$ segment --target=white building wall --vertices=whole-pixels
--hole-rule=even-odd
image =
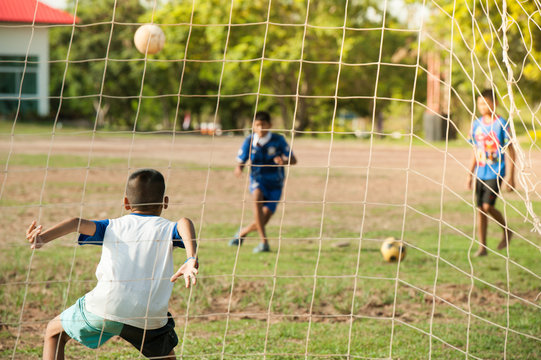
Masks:
[[[48,27],[35,27],[33,33],[31,25],[1,23],[0,26],[0,55],[26,56],[28,50],[28,56],[38,56],[39,61],[37,81],[38,101],[38,113],[43,116],[49,113],[49,54]]]

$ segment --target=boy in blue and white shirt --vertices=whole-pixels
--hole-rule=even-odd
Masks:
[[[488,214],[502,227],[502,237],[498,247],[499,251],[508,246],[512,236],[512,232],[508,227],[502,214],[494,206],[504,179],[508,189],[512,189],[514,185],[514,167],[515,153],[514,148],[510,141],[510,130],[508,121],[495,114],[497,104],[491,89],[483,91],[477,100],[477,107],[482,116],[473,121],[469,138],[470,143],[474,146],[474,151],[467,180],[467,188],[471,190],[474,184],[473,180],[475,174],[475,190],[478,213],[478,227],[480,246],[475,256],[487,256],[486,242],[488,222]]]
[[[103,246],[101,259],[96,270],[97,286],[48,324],[44,342],[43,359],[63,359],[65,344],[71,337],[89,348],[97,348],[117,334],[140,350],[145,357],[175,358],[173,349],[179,341],[174,330],[175,323],[167,309],[174,281],[184,275],[186,288],[196,284],[197,266],[195,233],[193,223],[184,217],[175,223],[159,216],[168,205],[168,197],[164,196],[165,184],[162,174],[153,169],[142,169],[131,174],[128,180],[123,206],[132,213],[119,218],[97,221],[73,218],[64,221],[42,232],[42,226],[33,221],[25,234],[34,250],[55,239],[73,232],[80,232],[79,245],[94,244]],[[188,259],[174,274],[172,251],[174,247],[185,247]]]
[[[270,251],[265,227],[275,211],[282,192],[284,177],[284,165],[295,165],[297,161],[284,137],[269,131],[271,127],[271,118],[267,112],[257,112],[253,125],[253,134],[246,137],[238,153],[237,160],[238,164],[235,170],[235,175],[241,178],[243,169],[247,161],[251,161],[250,182],[250,188],[254,201],[254,208],[255,222],[240,230],[230,242],[229,246],[239,246],[250,232],[257,230],[261,240],[260,244],[252,251],[255,253],[266,252]]]

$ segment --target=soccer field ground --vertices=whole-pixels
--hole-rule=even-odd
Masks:
[[[506,193],[496,202],[515,234],[509,250],[495,250],[502,234],[494,221],[489,222],[488,257],[473,258],[478,246],[472,192],[465,189],[466,170],[472,150],[464,143],[424,145],[406,140],[386,141],[289,138],[299,162],[289,170],[282,200],[268,227],[271,253],[253,255],[252,250],[258,240],[251,236],[240,249],[226,245],[238,228],[253,221],[247,178],[238,179],[232,174],[241,137],[156,134],[112,134],[65,130],[51,136],[50,130],[23,128],[12,135],[10,129],[0,134],[0,161],[2,168],[0,263],[0,358],[40,359],[43,335],[47,322],[95,286],[95,269],[100,257],[100,247],[76,245],[76,234],[64,237],[32,253],[23,237],[28,224],[35,218],[45,227],[73,215],[91,219],[115,218],[123,214],[122,201],[127,175],[136,168],[152,167],[165,175],[170,205],[161,216],[174,220],[186,216],[194,221],[199,243],[200,272],[197,286],[190,291],[176,284],[170,304],[180,342],[175,349],[177,356],[199,359],[344,359],[348,358],[439,359],[541,359],[541,271],[539,246],[541,237],[533,231],[521,193]],[[66,351],[68,358],[138,359],[139,353],[121,340],[113,339],[96,352],[70,340]],[[379,251],[383,239],[392,236],[407,243],[406,257],[400,264],[384,262]],[[175,265],[180,265],[186,257],[182,250],[175,250]],[[532,171],[541,172],[541,155],[533,159]],[[532,204],[537,214],[541,213],[541,203],[537,197]]]

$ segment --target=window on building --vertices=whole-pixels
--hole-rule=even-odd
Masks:
[[[38,56],[29,56],[26,61],[25,55],[19,56],[14,56],[0,55],[0,114],[8,114],[16,112],[19,102],[19,93],[21,93],[20,113],[36,113],[38,109],[38,101],[37,97],[38,93],[37,81],[38,75]]]

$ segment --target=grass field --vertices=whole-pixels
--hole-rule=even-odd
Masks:
[[[76,246],[75,233],[32,253],[25,242],[23,233],[32,219],[38,219],[46,227],[70,215],[96,219],[120,216],[124,184],[129,171],[138,167],[154,167],[166,175],[171,206],[162,215],[172,220],[185,216],[194,220],[199,237],[200,283],[190,292],[176,285],[170,305],[180,342],[176,354],[199,359],[259,359],[344,358],[443,359],[541,359],[541,288],[540,235],[530,232],[532,224],[525,220],[526,208],[519,194],[507,192],[497,206],[504,212],[515,234],[510,250],[495,251],[501,233],[494,222],[489,223],[489,257],[472,258],[478,245],[473,238],[475,227],[472,194],[463,188],[470,148],[455,143],[446,154],[441,143],[436,147],[416,145],[410,149],[407,141],[377,142],[371,147],[369,141],[296,138],[293,145],[300,164],[291,168],[282,203],[269,226],[272,253],[255,256],[250,253],[257,240],[250,237],[239,250],[226,245],[239,226],[253,220],[246,179],[236,179],[232,172],[240,137],[215,138],[178,135],[173,142],[171,135],[96,135],[63,128],[52,139],[49,128],[19,126],[12,138],[10,126],[1,125],[0,166],[8,171],[2,174],[0,260],[0,358],[35,359],[41,357],[42,337],[47,322],[96,285],[94,272],[100,256],[100,247]],[[70,358],[137,359],[138,352],[115,338],[96,352],[69,341],[66,355]],[[407,256],[400,265],[384,263],[378,251],[382,240],[391,235],[408,242]],[[177,249],[174,260],[181,265],[186,254]],[[533,158],[533,169],[541,169],[541,154]],[[534,210],[541,213],[541,199],[534,199]]]

